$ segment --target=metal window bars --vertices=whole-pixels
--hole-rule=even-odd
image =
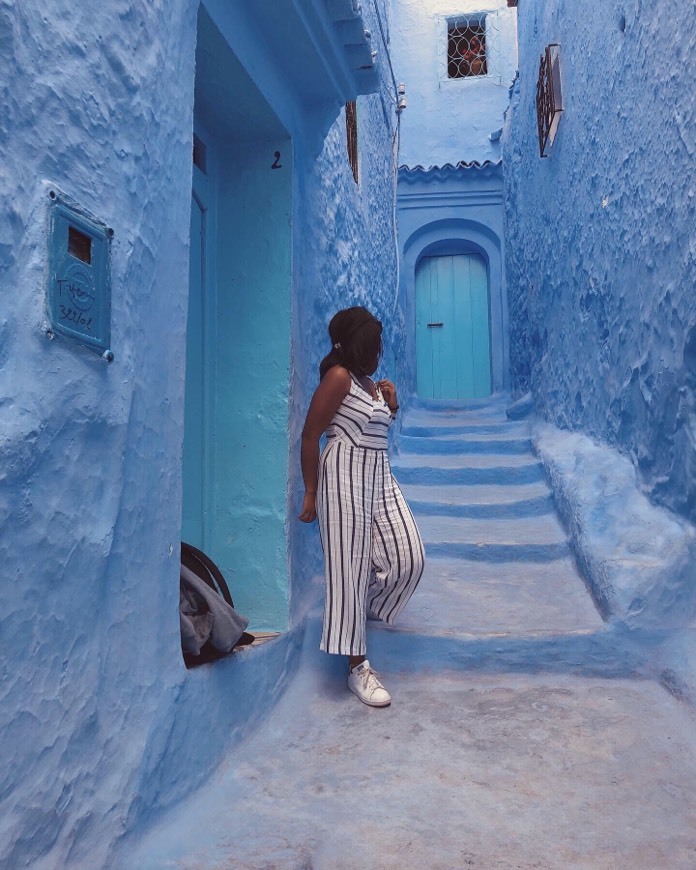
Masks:
[[[559,44],[549,44],[540,58],[539,74],[537,83],[536,104],[540,158],[548,157],[552,145],[555,139],[563,107],[561,85]]]
[[[485,77],[498,83],[502,83],[501,24],[499,13],[489,11],[440,18],[440,77],[441,81],[463,81]]]
[[[448,23],[447,42],[447,73],[449,78],[464,78],[488,74],[488,65],[486,47],[486,14],[474,15]]]
[[[357,108],[356,100],[346,102],[345,106],[347,149],[348,157],[353,176],[356,184],[359,183],[358,152]]]

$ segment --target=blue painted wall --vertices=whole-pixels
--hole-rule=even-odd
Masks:
[[[490,135],[500,131],[509,99],[509,86],[515,75],[517,60],[516,11],[500,0],[481,5],[471,0],[465,0],[454,6],[447,0],[397,0],[395,7],[394,47],[396,75],[406,85],[407,107],[402,113],[398,210],[400,250],[400,290],[405,321],[406,359],[405,383],[411,395],[416,393],[415,302],[415,279],[417,264],[423,256],[475,253],[484,257],[489,286],[491,388],[494,393],[509,388],[507,314],[504,257],[502,174],[499,141]],[[485,12],[486,18],[488,76],[452,79],[447,76],[447,25],[450,20]]]
[[[647,6],[634,0],[609,5],[596,0],[580,5],[543,0],[519,5],[520,76],[504,136],[507,271],[510,303],[512,379],[517,394],[532,389],[538,412],[562,428],[581,430],[614,446],[631,457],[644,489],[653,499],[696,521],[696,382],[694,376],[696,344],[694,209],[694,162],[696,158],[696,92],[693,87],[696,52],[696,18],[680,0],[664,0]],[[560,42],[565,109],[550,159],[539,159],[534,105],[539,55],[547,43]]]
[[[253,569],[271,573],[276,603],[290,598],[289,633],[275,643],[187,673],[179,651],[178,582],[191,165],[197,3],[181,0],[159,6],[125,2],[76,6],[57,0],[51,7],[31,0],[0,8],[0,59],[5,120],[0,138],[1,188],[6,208],[0,215],[0,261],[9,294],[0,325],[1,426],[0,543],[5,574],[0,631],[5,663],[0,690],[0,741],[2,745],[0,865],[6,866],[126,866],[113,849],[168,805],[202,782],[225,749],[255,726],[282,691],[301,637],[300,615],[316,595],[320,558],[318,534],[295,521],[300,499],[299,435],[320,358],[327,350],[326,323],[336,309],[359,301],[371,306],[387,325],[384,373],[404,376],[394,350],[403,344],[403,323],[397,312],[393,153],[393,89],[373,5],[355,25],[364,43],[349,52],[337,26],[318,27],[289,3],[286,29],[269,30],[259,8],[210,0],[208,11],[292,144],[291,177],[257,184],[254,149],[243,154],[248,174],[231,185],[250,202],[254,191],[271,207],[270,238],[284,222],[289,244],[246,251],[236,265],[242,275],[253,259],[259,317],[242,308],[227,346],[221,334],[221,363],[232,389],[219,411],[229,424],[240,457],[250,436],[269,450],[262,486],[245,479],[227,479],[276,536]],[[114,365],[44,337],[43,301],[48,183],[70,194],[116,230],[112,246]],[[361,185],[354,185],[345,150],[343,101],[375,86],[379,92],[358,98]],[[269,302],[273,318],[287,317],[286,331],[267,331],[262,316],[278,270],[290,279]],[[228,223],[239,238],[262,219],[260,205]],[[362,38],[368,25],[385,66],[370,70],[371,48]],[[252,110],[218,120],[267,123],[270,115]],[[258,410],[246,404],[247,389],[261,398]],[[251,557],[229,545],[229,562]],[[221,510],[220,525],[241,519]],[[285,547],[277,545],[280,526],[284,527]]]
[[[397,291],[397,253],[395,231],[395,161],[392,149],[395,121],[392,81],[386,75],[379,93],[358,98],[360,184],[356,186],[347,163],[344,111],[328,134],[322,154],[315,160],[306,153],[298,153],[293,267],[296,292],[293,301],[292,336],[293,358],[291,377],[289,512],[288,517],[292,564],[291,611],[295,618],[323,591],[323,567],[317,527],[296,522],[303,492],[299,462],[300,434],[311,395],[318,384],[318,364],[331,348],[327,330],[330,318],[338,309],[357,304],[365,305],[382,320],[384,352],[378,375],[395,379],[398,388],[406,391],[408,360],[401,350],[405,339],[404,316]],[[378,32],[377,22],[370,18],[373,33]]]
[[[394,5],[394,50],[396,75],[406,86],[407,108],[403,115],[401,137],[401,163],[410,166],[443,166],[446,162],[500,160],[500,142],[491,141],[490,134],[500,129],[508,102],[508,89],[516,70],[516,10],[507,8],[506,0],[490,0],[482,3],[477,0],[395,0]],[[447,75],[447,21],[458,16],[486,12],[488,41],[487,54],[489,75],[451,80]]]

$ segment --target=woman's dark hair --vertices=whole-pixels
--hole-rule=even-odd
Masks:
[[[333,346],[331,351],[320,363],[320,380],[334,365],[341,365],[359,377],[372,373],[374,365],[378,361],[382,351],[382,323],[364,307],[357,306],[338,311],[329,323],[328,331]]]

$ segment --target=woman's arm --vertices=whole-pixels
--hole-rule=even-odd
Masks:
[[[326,374],[317,388],[311,401],[302,433],[301,452],[301,463],[305,489],[302,511],[298,518],[304,522],[312,522],[316,517],[316,498],[318,479],[319,449],[319,439],[330,423],[338,408],[350,389],[351,377],[348,371],[341,366],[334,366]]]

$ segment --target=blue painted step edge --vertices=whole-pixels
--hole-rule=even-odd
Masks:
[[[516,518],[554,514],[553,498],[549,495],[500,504],[448,504],[440,502],[427,502],[408,499],[409,506],[414,514],[425,516],[446,516],[468,518]]]
[[[401,437],[426,437],[426,438],[443,436],[472,435],[491,435],[509,433],[515,424],[503,423],[500,424],[491,423],[479,425],[443,426],[417,426],[405,425],[401,431]],[[523,435],[519,437],[527,437]]]
[[[399,442],[399,452],[417,454],[467,454],[516,455],[531,454],[531,438],[496,440],[474,440],[466,441],[445,439],[437,440],[433,438],[408,436],[402,436]]]
[[[564,542],[545,544],[488,544],[457,543],[445,542],[431,543],[425,542],[425,548],[426,558],[433,557],[458,558],[470,561],[503,562],[539,562],[546,563],[568,558],[570,554],[568,544]]]
[[[527,483],[539,482],[545,480],[542,466],[536,462],[519,467],[502,466],[491,468],[469,468],[447,469],[428,467],[406,468],[393,464],[392,469],[398,482],[405,484],[441,485],[453,484],[508,484],[513,485]]]

